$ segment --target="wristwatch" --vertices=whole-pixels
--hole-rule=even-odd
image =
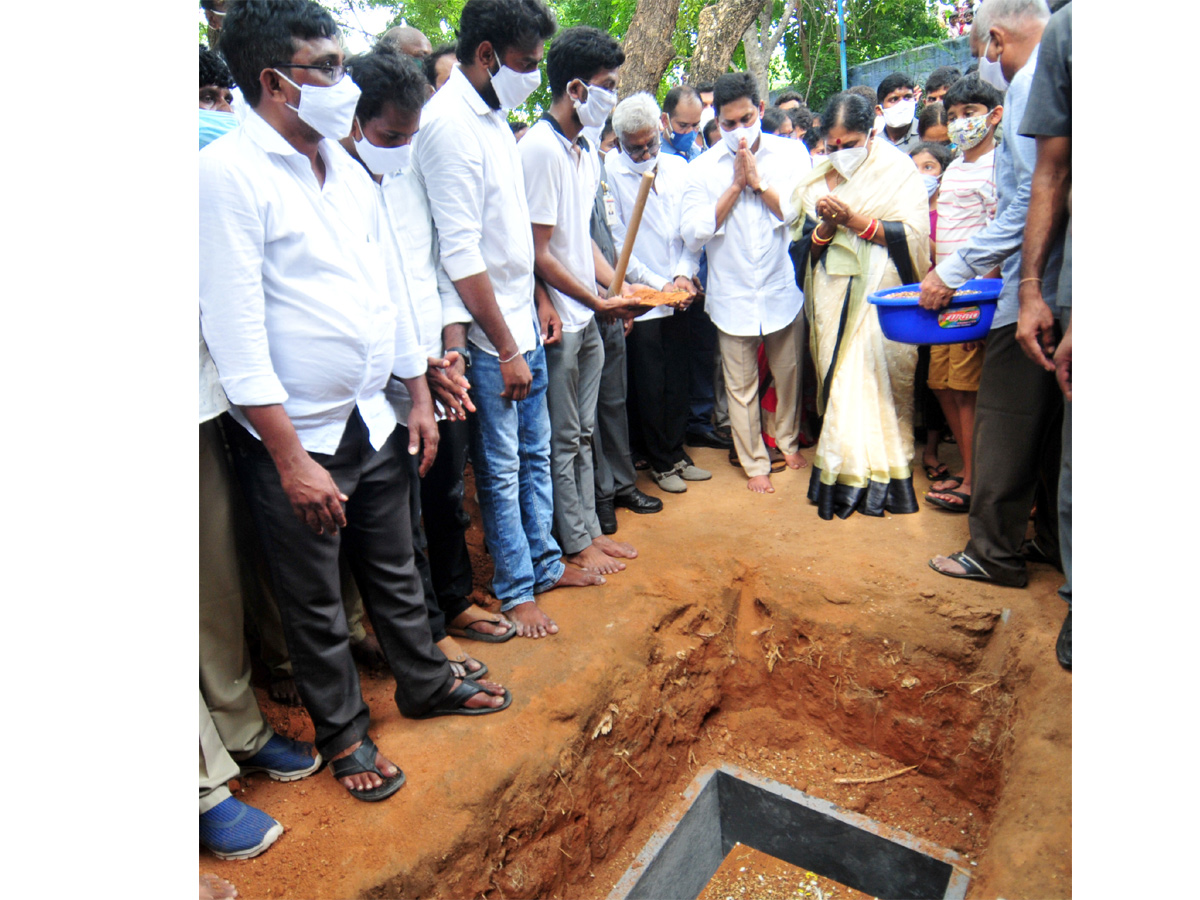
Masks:
[[[470,352],[465,346],[458,346],[446,348],[446,353],[453,352],[458,352],[463,359],[467,367],[470,367],[472,363],[472,357]]]
[[[770,188],[769,184],[765,179],[761,179],[758,189],[754,189],[754,193],[757,195],[760,195]]]

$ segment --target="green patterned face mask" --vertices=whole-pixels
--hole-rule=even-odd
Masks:
[[[984,140],[988,132],[988,123],[990,112],[984,114],[964,119],[961,118],[949,123],[947,127],[949,135],[953,143],[961,149],[972,149]]]

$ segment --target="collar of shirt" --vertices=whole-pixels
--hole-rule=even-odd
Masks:
[[[574,153],[579,154],[590,150],[588,143],[581,132],[575,141],[571,141],[566,135],[560,123],[548,111],[544,111],[539,118],[539,121],[547,121],[560,139],[566,146],[568,150]]]
[[[502,110],[492,108],[467,78],[459,65],[455,65],[449,77],[443,86],[442,90],[449,90],[452,95],[460,96],[469,108],[478,115],[497,114],[504,115]]]

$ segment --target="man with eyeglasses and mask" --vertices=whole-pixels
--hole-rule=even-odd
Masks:
[[[618,152],[609,154],[606,163],[613,189],[615,213],[613,232],[617,248],[622,250],[644,173],[655,172],[654,184],[648,196],[630,261],[649,273],[650,283],[666,291],[683,291],[693,297],[697,292],[692,280],[699,268],[699,253],[684,246],[679,229],[680,207],[688,170],[687,162],[666,152],[655,126],[661,115],[651,95],[639,92],[619,103],[612,117],[618,139]],[[688,482],[709,480],[711,473],[694,465],[683,448],[688,414],[688,319],[666,305],[650,310],[634,321],[628,340],[631,376],[630,389],[652,478],[666,493],[686,492]]]
[[[453,370],[469,377],[476,412],[471,421],[472,461],[485,536],[495,566],[492,588],[506,616],[516,623],[521,637],[540,638],[559,632],[557,624],[539,608],[535,596],[557,587],[603,584],[603,577],[563,563],[561,549],[551,534],[554,513],[550,464],[550,424],[546,406],[547,368],[534,298],[534,247],[520,154],[505,113],[520,106],[539,85],[544,42],[555,33],[555,17],[540,0],[467,0],[458,24],[457,56],[460,64],[423,110],[421,128],[413,150],[414,168],[426,191],[437,230],[442,264],[455,288],[454,295],[443,295],[445,347],[461,352]]]
[[[421,473],[433,463],[438,437],[425,367],[409,312],[396,306],[402,294],[395,254],[375,184],[336,142],[350,133],[360,92],[345,75],[337,28],[328,11],[312,0],[243,0],[229,5],[220,46],[252,109],[242,127],[211,143],[200,155],[200,307],[202,331],[231,404],[230,441],[268,561],[299,693],[314,722],[317,748],[343,786],[357,799],[381,801],[403,786],[404,774],[376,748],[367,733],[371,713],[362,697],[341,600],[338,557],[344,547],[363,587],[364,600],[397,684],[395,699],[400,712],[411,717],[494,712],[512,702],[508,695],[455,678],[447,659],[434,647],[412,546],[407,497],[411,486],[404,454],[422,454]],[[403,381],[412,399],[407,447],[399,446],[397,418],[383,391],[392,376]]]
[[[625,56],[619,43],[609,34],[587,25],[566,29],[555,37],[546,60],[552,104],[519,144],[534,240],[535,272],[546,285],[561,328],[561,339],[546,348],[549,382],[547,398],[551,427],[551,467],[553,479],[555,535],[569,563],[597,574],[611,574],[625,569],[624,559],[636,558],[636,549],[604,534],[597,519],[593,446],[598,398],[606,351],[596,317],[632,319],[638,310],[627,299],[602,297],[596,283],[609,284],[615,275],[592,242],[589,225],[599,174],[597,158],[579,140],[584,127],[601,127],[616,104],[617,77]]]

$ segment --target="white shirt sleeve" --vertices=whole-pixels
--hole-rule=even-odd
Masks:
[[[664,284],[672,280],[659,274],[638,259],[636,253],[631,253],[627,274],[626,281],[646,284],[656,291],[661,290]],[[613,190],[612,194],[616,207],[617,215],[611,227],[614,244],[618,260],[622,252],[627,234],[625,222],[633,211],[623,209],[622,191]]]
[[[275,371],[270,357],[265,320],[265,303],[262,284],[265,230],[252,185],[237,171],[220,160],[203,154],[199,158],[200,203],[199,228],[200,310],[201,330],[220,375],[221,383],[231,403],[241,406],[264,406],[284,403],[289,397]]]
[[[407,287],[399,269],[401,264],[394,237],[383,230],[389,227],[381,202],[378,197],[375,210],[376,233],[383,250],[387,270],[388,290],[397,311],[392,374],[401,379],[417,377],[424,374],[428,366],[427,360],[423,353],[417,336],[418,332],[413,319],[413,302],[419,300],[409,296]]]
[[[681,203],[681,237],[688,249],[699,253],[705,245],[715,237],[724,235],[728,216],[719,228],[716,224],[716,201],[711,197],[710,180],[722,174],[723,170],[716,166],[707,166],[698,161],[689,165],[689,171]]]
[[[529,141],[523,140],[517,145],[524,174],[525,190],[531,222],[538,225],[557,226],[561,194],[564,188],[560,174],[559,160],[552,157],[552,153],[566,153],[556,142]]]
[[[487,271],[480,248],[485,185],[483,151],[474,135],[464,128],[455,128],[452,118],[438,119],[422,128],[414,151],[418,158],[438,236],[442,265],[451,280],[458,280]]]

